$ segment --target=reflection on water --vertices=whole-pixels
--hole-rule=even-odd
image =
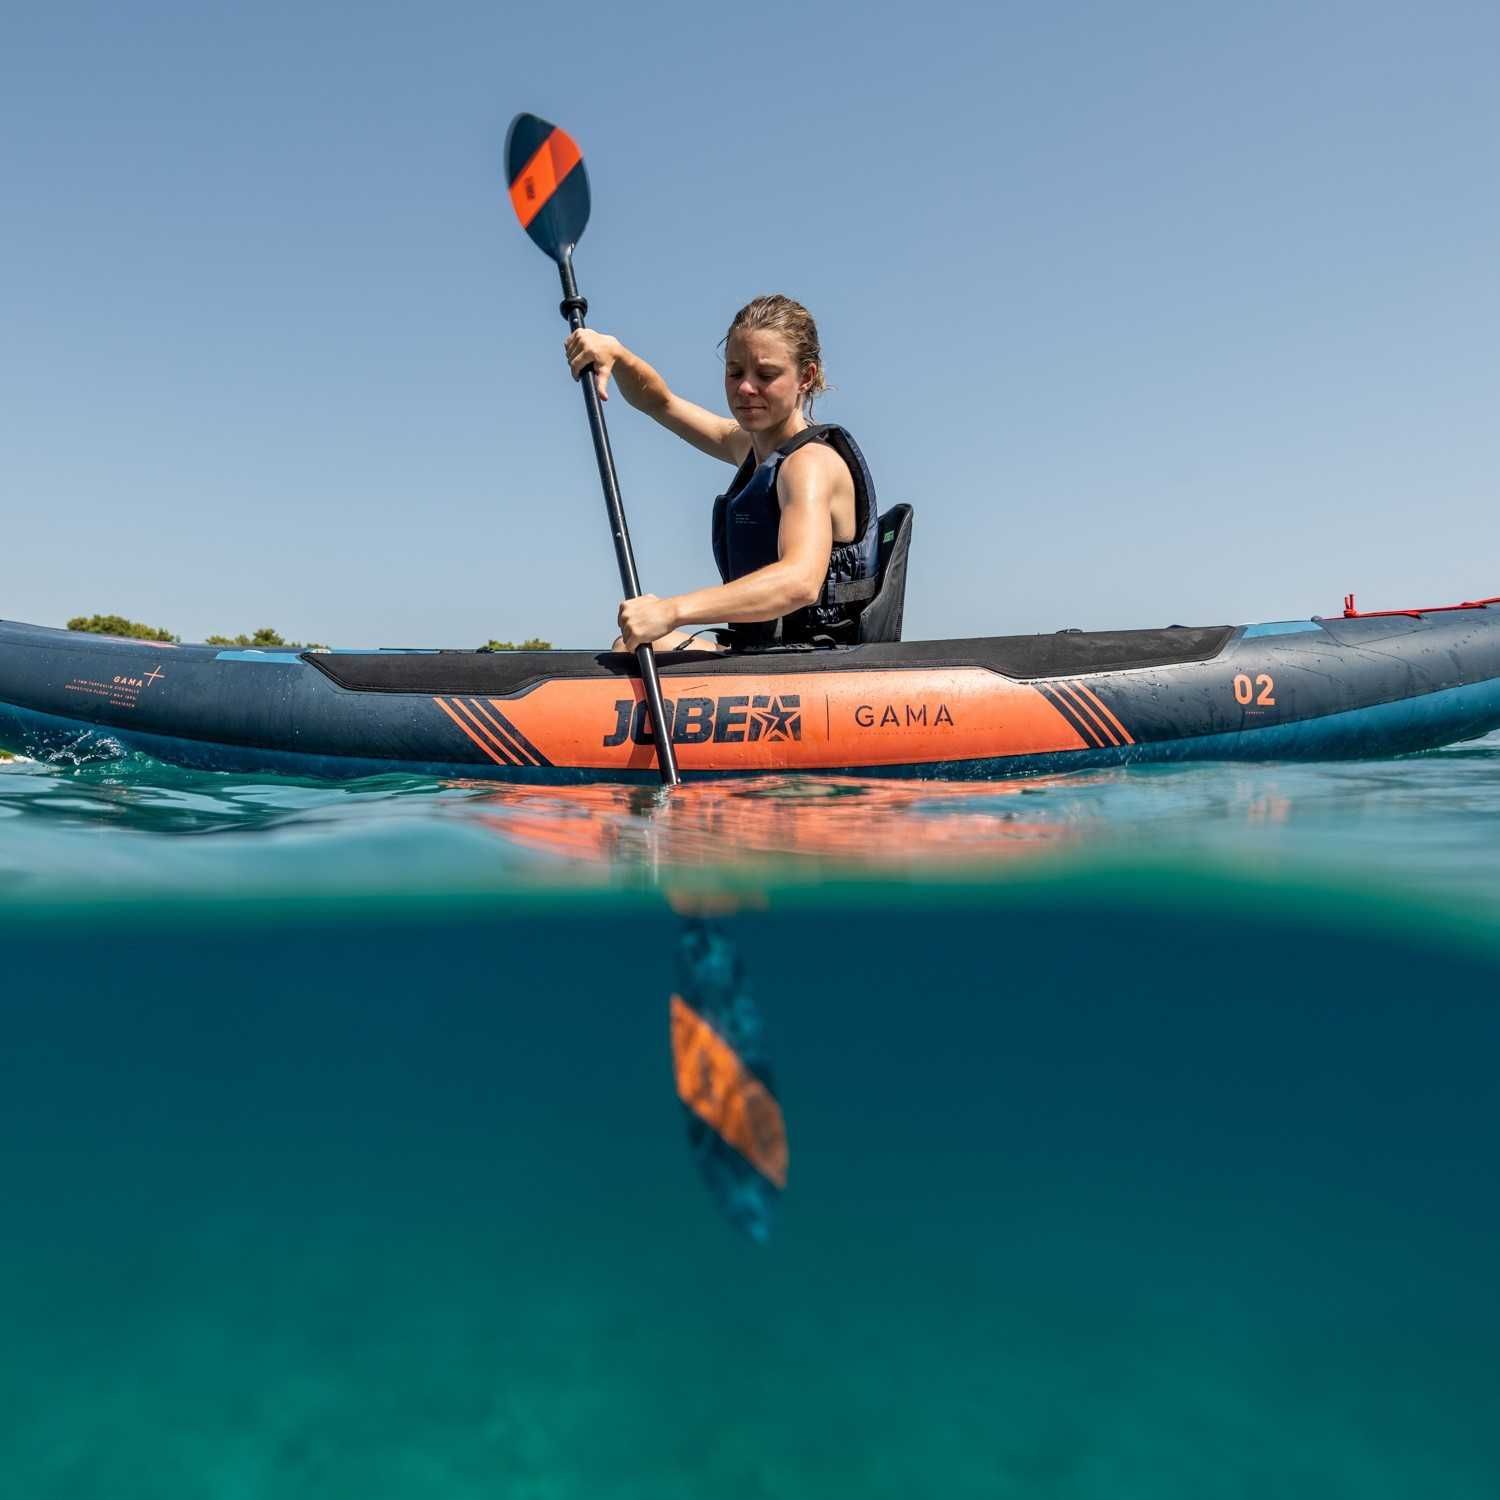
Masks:
[[[874,871],[913,870],[929,866],[989,864],[1059,847],[1079,835],[1071,819],[1045,816],[1036,799],[1046,792],[1046,783],[931,784],[859,780],[767,777],[687,787],[671,792],[598,785],[539,793],[535,789],[478,787],[463,810],[512,843],[560,857],[615,869],[675,870],[720,868],[741,878],[758,868],[785,871],[792,862]]]
[[[673,792],[614,786],[541,789],[391,776],[346,785],[194,774],[135,757],[74,770],[23,763],[0,764],[0,883],[40,894],[166,890],[194,893],[229,888],[273,894],[488,889],[553,885],[729,884],[743,896],[760,886],[837,876],[880,880],[1002,877],[1042,857],[1063,867],[1094,860],[1207,858],[1271,878],[1298,878],[1309,869],[1367,880],[1384,876],[1472,900],[1500,889],[1500,741],[1490,741],[1399,761],[1317,766],[1240,765],[1142,768],[997,784],[951,784],[786,777],[690,784]]]

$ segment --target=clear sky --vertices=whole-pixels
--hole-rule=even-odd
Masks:
[[[908,637],[1251,620],[1336,612],[1346,588],[1375,608],[1500,593],[1500,6],[1477,3],[830,5],[410,3],[77,3],[7,7],[0,61],[0,616],[57,624],[75,612],[116,611],[192,636],[263,626],[336,644],[467,644],[536,632],[564,645],[607,641],[619,590],[581,403],[562,362],[555,270],[514,225],[501,178],[505,125],[522,108],[564,124],[585,149],[595,206],[576,265],[595,323],[639,349],[687,396],[723,407],[716,346],[733,311],[753,294],[785,290],[815,311],[835,392],[818,409],[862,440],[883,498],[919,506],[908,598]],[[708,503],[730,471],[687,449],[617,399],[607,407],[644,586],[661,594],[710,582]]]

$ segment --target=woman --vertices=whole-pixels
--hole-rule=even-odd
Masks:
[[[730,646],[854,639],[859,608],[875,593],[878,558],[878,519],[873,484],[853,438],[838,426],[814,426],[809,420],[814,398],[826,388],[816,324],[803,305],[779,295],[757,298],[737,312],[724,341],[725,396],[733,416],[726,419],[675,394],[655,369],[611,336],[587,328],[573,332],[564,347],[575,378],[591,366],[603,399],[612,374],[628,402],[698,449],[738,468],[729,489],[715,501],[713,545],[723,583],[665,598],[648,594],[620,603],[618,649],[631,650],[650,642],[659,650],[684,646],[697,635],[682,628],[727,623]],[[724,649],[709,642],[697,642],[702,649]]]

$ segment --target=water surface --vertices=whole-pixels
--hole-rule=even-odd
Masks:
[[[76,767],[0,766],[0,1164],[8,1201],[0,1252],[0,1472],[26,1497],[802,1497],[1476,1497],[1500,1487],[1497,1248],[1500,741],[1406,760],[1346,766],[1155,769],[970,789],[801,781],[689,787],[667,799],[615,787],[564,794],[391,778],[345,786],[188,775],[136,759]],[[789,1176],[767,1244],[736,1230],[696,1172],[671,1074],[666,1023],[684,922],[704,919],[737,951],[763,1022],[790,1145]]]
[[[1026,862],[1209,861],[1233,873],[1296,879],[1315,869],[1339,881],[1430,891],[1441,900],[1488,902],[1500,888],[1500,734],[1470,745],[1394,760],[1321,765],[1207,765],[1146,767],[980,785],[773,777],[683,786],[670,798],[640,787],[538,789],[394,776],[341,784],[186,772],[132,754],[74,767],[0,761],[0,881],[17,893],[87,899],[130,891],[308,893],[379,889],[406,895],[432,890],[649,885],[693,871],[748,885],[822,879],[835,872],[866,880],[993,879]]]

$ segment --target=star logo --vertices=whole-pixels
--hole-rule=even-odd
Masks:
[[[147,673],[143,675],[144,680],[154,683],[164,677],[165,674],[161,672],[159,665]]]
[[[788,694],[778,696],[756,695],[751,704],[753,731],[751,738],[772,741],[801,739],[800,694]]]

